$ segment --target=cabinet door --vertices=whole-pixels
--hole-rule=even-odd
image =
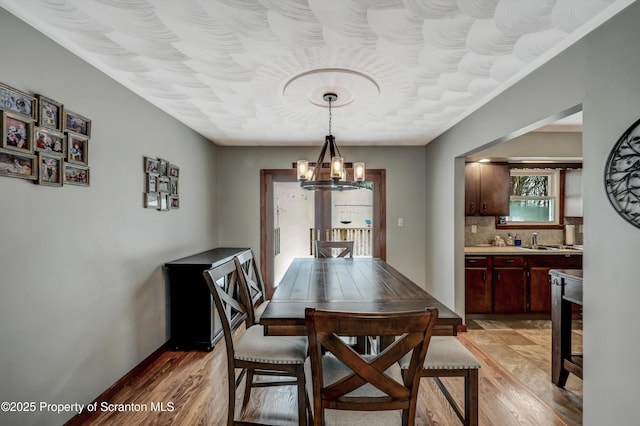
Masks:
[[[490,269],[485,267],[467,267],[465,270],[465,309],[467,314],[474,314],[491,313],[492,309],[492,302],[491,279]]]
[[[509,192],[510,178],[508,165],[504,164],[474,163],[465,164],[465,215],[485,215],[492,216],[509,214]]]
[[[465,165],[465,215],[476,215],[480,213],[479,205],[480,163],[470,163]]]
[[[505,216],[509,214],[509,195],[510,177],[508,165],[500,164],[491,164],[485,163],[480,165],[480,191],[479,195],[480,209],[480,214],[483,215]]]
[[[523,267],[494,267],[492,280],[494,297],[493,300],[493,311],[498,314],[505,313],[524,313],[526,310],[526,301],[525,272]]]
[[[533,313],[551,313],[551,284],[549,272],[550,267],[539,267],[533,266],[529,268],[530,291],[529,304],[529,311]]]
[[[565,209],[564,214],[568,217],[583,217],[582,186],[582,169],[574,169],[565,171],[565,192],[564,207]]]

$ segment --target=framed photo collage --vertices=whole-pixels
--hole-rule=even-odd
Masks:
[[[0,145],[0,176],[5,176],[26,179],[45,186],[61,186],[65,184],[90,186],[90,171],[88,153],[91,134],[91,120],[79,114],[64,108],[63,104],[40,94],[30,95],[0,82],[0,115],[2,134]]]
[[[164,159],[148,157],[144,157],[144,163],[145,191],[143,195],[143,207],[163,211],[180,208],[180,202],[178,190],[180,170],[178,166]]]

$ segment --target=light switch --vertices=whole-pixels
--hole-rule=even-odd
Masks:
[[[398,218],[398,227],[403,227],[404,225],[404,219],[402,218]]]

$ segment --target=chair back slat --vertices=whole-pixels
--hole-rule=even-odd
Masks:
[[[239,279],[244,288],[246,289],[249,302],[247,302],[247,317],[248,315],[247,324],[249,326],[257,323],[255,312],[255,307],[266,301],[265,287],[252,249],[243,252],[234,258],[235,265],[239,275]]]
[[[315,257],[324,258],[338,257],[343,258],[347,257],[352,258],[353,256],[353,251],[354,241],[315,241],[316,247],[315,253]],[[341,251],[334,257],[333,249],[341,249]]]
[[[312,377],[314,425],[324,424],[324,409],[369,411],[376,410],[403,410],[403,424],[412,424],[415,418],[416,401],[419,384],[419,370],[424,361],[436,318],[438,314],[437,309],[427,309],[423,311],[392,313],[354,313],[329,311],[307,308],[305,313]],[[358,353],[343,340],[343,336],[395,336],[393,342],[377,355],[363,355]],[[334,357],[350,370],[346,375],[332,383],[324,383],[323,360],[328,356]],[[397,380],[387,374],[390,368],[397,367],[398,361],[410,352],[411,356],[410,365],[401,379]],[[366,385],[374,387],[379,392],[363,395],[359,389]]]

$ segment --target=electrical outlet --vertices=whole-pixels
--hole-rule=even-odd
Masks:
[[[398,218],[398,227],[403,227],[404,225],[404,219],[402,218]]]
[[[580,224],[578,226],[578,231],[579,233],[583,233],[583,226],[584,225]]]
[[[471,233],[477,233],[477,225],[471,225]]]

